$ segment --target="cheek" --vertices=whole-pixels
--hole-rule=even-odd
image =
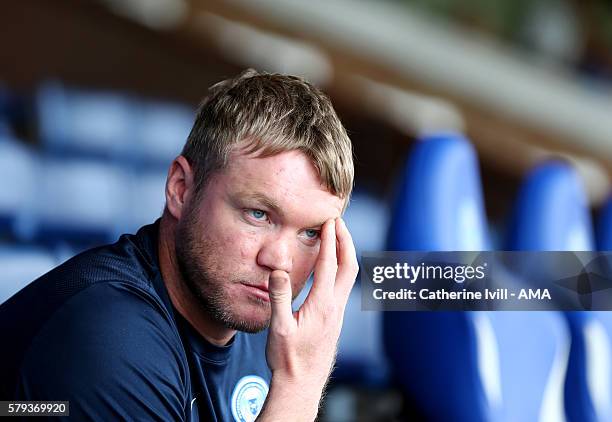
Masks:
[[[318,254],[318,247],[314,248],[310,248],[305,251],[302,250],[298,251],[298,255],[294,261],[294,267],[292,272],[293,277],[297,280],[303,285],[310,274],[314,269],[317,260]]]
[[[303,258],[304,264],[305,266],[309,268],[309,272],[313,270],[319,256],[320,244],[319,244],[314,247],[308,248],[303,255],[302,260]]]
[[[233,224],[219,225],[213,227],[209,226],[205,229],[204,234],[203,242],[215,245],[213,252],[225,262],[231,262],[231,265],[239,265],[252,258],[256,253],[259,241],[259,237],[254,232],[240,228],[237,224]]]
[[[238,230],[234,233],[226,235],[225,240],[231,249],[238,251],[241,259],[251,259],[256,256],[261,242],[260,237],[256,232],[249,230]]]

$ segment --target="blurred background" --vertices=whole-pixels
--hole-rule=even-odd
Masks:
[[[180,151],[193,122],[195,109],[210,85],[248,68],[302,75],[329,94],[355,145],[356,191],[346,217],[359,250],[609,250],[612,246],[612,207],[608,202],[612,169],[612,4],[606,0],[330,0],[219,0],[32,0],[3,2],[0,10],[0,303],[29,282],[85,248],[113,241],[162,215],[167,166]],[[608,313],[456,313],[383,315],[361,311],[359,286],[349,302],[336,370],[321,419],[330,421],[399,420],[514,421],[611,420],[610,320]]]

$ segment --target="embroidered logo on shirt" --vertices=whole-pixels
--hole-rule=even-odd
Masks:
[[[268,392],[269,388],[265,380],[258,376],[250,375],[242,378],[237,382],[231,397],[231,407],[233,416],[236,422],[250,422],[254,421],[260,412]]]

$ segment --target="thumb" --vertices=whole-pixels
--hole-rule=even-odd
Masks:
[[[292,300],[292,295],[291,284],[289,276],[285,271],[275,270],[270,275],[268,288],[271,306],[271,325],[279,328],[283,327],[288,328],[293,321],[293,316],[291,304]]]

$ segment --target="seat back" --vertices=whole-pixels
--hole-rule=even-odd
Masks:
[[[586,197],[577,174],[569,164],[558,161],[549,161],[541,164],[530,173],[520,191],[512,221],[509,248],[514,250],[569,251],[591,251],[594,246],[592,226]],[[610,351],[609,340],[601,328],[600,313],[592,312],[566,312],[564,328],[566,345],[560,347],[553,363],[553,373],[549,381],[546,394],[555,405],[563,399],[566,419],[570,421],[601,421],[610,419],[609,406]],[[539,316],[550,313],[534,313],[534,317]],[[600,398],[606,395],[605,404]]]
[[[42,144],[47,152],[64,156],[80,156],[111,159],[131,160],[136,148],[136,118],[134,101],[124,94],[110,91],[97,91],[68,88],[57,82],[46,82],[39,87],[36,97],[36,107],[39,132]]]
[[[127,182],[123,169],[117,166],[103,161],[74,159],[67,160],[44,159],[41,166],[40,179],[30,229],[35,239],[50,244],[69,242],[83,244],[107,243],[115,240],[117,228],[125,217],[124,212],[124,205],[128,197]]]
[[[32,281],[50,270],[58,263],[54,256],[45,249],[32,247],[21,247],[13,245],[0,245],[0,267],[2,270],[0,273],[0,304],[8,299]]]
[[[383,316],[383,332],[385,348],[395,380],[404,391],[414,417],[430,420],[484,421],[491,419],[490,402],[499,396],[499,381],[497,372],[496,349],[487,318],[475,318],[475,313],[463,312],[385,312]],[[423,137],[413,149],[401,174],[392,211],[387,248],[394,251],[417,250],[483,250],[488,248],[485,218],[478,166],[474,149],[464,137],[452,133]]]
[[[166,171],[174,158],[179,155],[187,139],[195,119],[195,113],[191,108],[181,104],[156,101],[145,101],[138,106],[136,134],[135,139],[137,151],[137,155],[142,162],[149,167],[158,167]]]
[[[0,178],[1,182],[0,195],[0,232],[12,236],[16,234],[16,226],[19,220],[28,212],[34,198],[34,194],[37,177],[37,163],[36,156],[27,147],[10,137],[0,135]]]

